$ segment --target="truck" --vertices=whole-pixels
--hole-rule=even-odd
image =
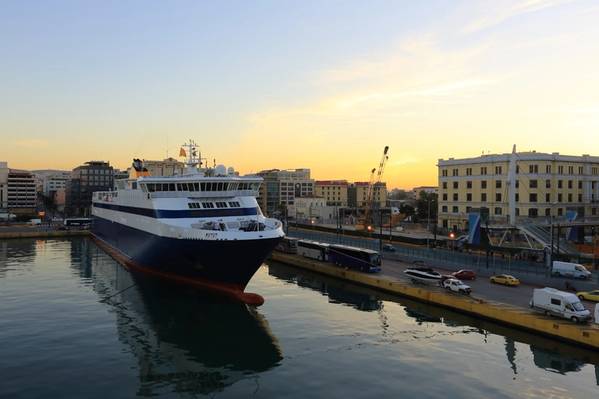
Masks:
[[[533,296],[529,304],[531,308],[547,315],[555,316],[570,320],[577,323],[581,322],[585,322],[591,319],[591,312],[587,310],[576,295],[574,294],[558,290],[553,288],[545,287],[545,288],[533,290]]]
[[[575,263],[569,262],[557,261],[552,262],[552,275],[572,278],[587,279],[591,279],[591,272],[586,269],[583,265]]]

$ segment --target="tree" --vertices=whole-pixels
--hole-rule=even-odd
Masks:
[[[425,220],[430,218],[431,222],[436,223],[438,210],[438,195],[435,193],[428,193],[424,191],[419,192],[419,197],[417,201],[417,216],[419,220]]]

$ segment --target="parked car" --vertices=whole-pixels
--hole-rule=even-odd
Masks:
[[[396,248],[391,244],[384,244],[382,247],[382,251],[387,252],[396,252]]]
[[[580,300],[587,300],[597,302],[599,302],[599,290],[592,290],[594,291],[582,292],[577,292],[576,295]]]
[[[554,261],[552,265],[552,274],[555,276],[559,276],[573,278],[584,279],[588,279],[592,276],[591,272],[586,269],[583,265],[575,263],[570,262]]]
[[[442,282],[442,287],[446,289],[454,292],[463,294],[468,295],[470,295],[471,291],[471,287],[467,285],[466,285],[461,281],[457,279],[453,278],[449,279],[447,279]]]
[[[574,294],[547,287],[546,288],[533,290],[533,296],[529,304],[531,308],[542,312],[546,315],[552,315],[571,320],[576,323],[580,322],[584,322],[590,319],[591,315],[590,311],[586,309],[577,296]]]
[[[475,280],[476,278],[476,273],[471,270],[463,269],[456,272],[452,273],[453,276],[458,279],[467,280]]]
[[[495,284],[499,284],[509,286],[517,286],[521,283],[518,279],[513,276],[504,274],[500,274],[502,275],[495,275],[490,277],[490,282]]]

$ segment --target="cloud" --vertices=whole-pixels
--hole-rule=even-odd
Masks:
[[[48,146],[49,145],[48,140],[31,138],[32,139],[26,139],[16,140],[13,144],[17,147],[33,149],[40,148],[44,148]]]
[[[524,14],[536,12],[541,10],[559,6],[574,1],[572,0],[528,0],[517,2],[508,7],[490,7],[485,10],[485,15],[474,20],[463,28],[461,32],[469,34],[477,32],[500,24],[510,19]],[[497,6],[501,2],[493,2],[493,6]]]

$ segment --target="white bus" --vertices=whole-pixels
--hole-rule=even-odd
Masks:
[[[328,261],[328,250],[329,244],[306,240],[299,240],[297,244],[297,253],[302,256],[322,261]]]

